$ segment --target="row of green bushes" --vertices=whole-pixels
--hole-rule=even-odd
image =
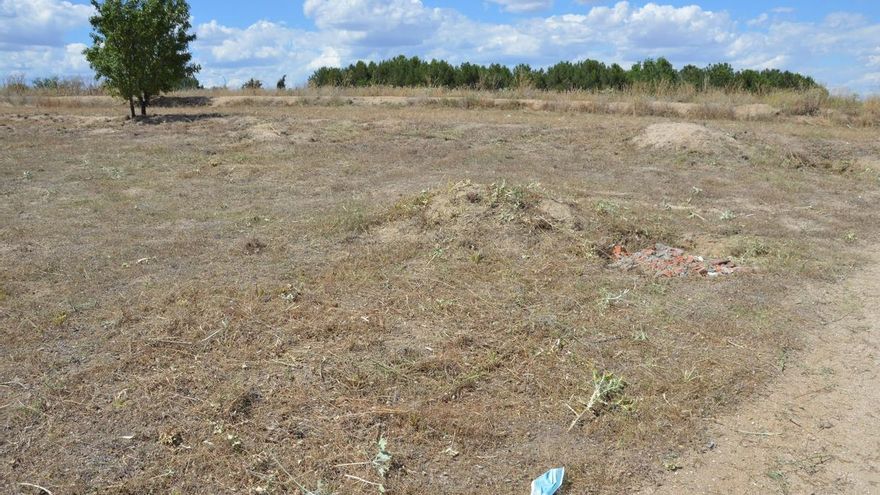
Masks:
[[[22,74],[14,74],[6,77],[2,82],[2,92],[9,94],[23,94],[32,90],[42,93],[48,93],[60,95],[76,95],[99,94],[102,92],[102,87],[93,80],[77,76],[71,77],[62,77],[56,76],[37,78],[29,82]]]
[[[585,60],[578,62],[560,62],[546,69],[534,69],[525,63],[511,68],[501,64],[481,65],[466,63],[456,66],[441,60],[424,61],[417,57],[408,58],[402,55],[391,59],[367,63],[361,60],[344,68],[321,67],[308,79],[311,86],[349,86],[360,87],[378,85],[405,87],[439,87],[493,90],[530,87],[536,89],[566,91],[571,90],[620,90],[637,85],[641,87],[667,87],[671,85],[691,85],[699,90],[718,89],[758,92],[780,89],[806,90],[820,86],[810,76],[776,69],[754,70],[736,70],[728,63],[718,63],[702,68],[689,64],[677,70],[666,58],[648,59],[635,64],[628,70],[615,63],[610,65],[594,60]]]
[[[91,78],[86,78],[79,76],[62,77],[60,76],[38,77],[30,81],[22,74],[8,75],[0,84],[0,88],[6,93],[21,94],[34,90],[38,93],[62,95],[86,95],[105,94],[105,89],[102,84]],[[175,90],[183,90],[204,89],[194,75],[183,79],[177,86]]]

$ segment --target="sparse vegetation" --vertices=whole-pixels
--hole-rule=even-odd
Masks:
[[[3,87],[4,92],[11,94],[15,94],[19,95],[23,94],[28,90],[28,86],[23,74],[12,74],[7,76],[4,82]]]
[[[376,88],[335,92],[329,88],[284,91],[316,98],[340,97],[344,104],[300,103],[295,112],[255,94],[232,106],[168,106],[160,119],[121,120],[111,105],[0,106],[5,152],[0,158],[0,188],[9,207],[0,208],[0,339],[0,417],[4,425],[0,478],[35,483],[57,493],[103,492],[156,493],[377,493],[457,493],[492,494],[526,488],[537,467],[564,465],[572,492],[629,493],[688,463],[676,456],[704,446],[707,422],[753,398],[781,372],[780,355],[796,364],[806,333],[821,327],[819,311],[832,311],[830,288],[861,260],[856,251],[879,233],[877,179],[862,167],[789,166],[783,158],[794,149],[813,161],[858,163],[879,153],[871,129],[817,123],[817,119],[721,120],[703,124],[736,141],[731,147],[641,150],[629,140],[662,118],[561,111],[514,111],[497,107],[356,105],[346,101]],[[755,271],[718,278],[663,279],[609,268],[611,249],[619,244],[634,252],[658,241],[711,257],[731,257]],[[562,106],[596,94],[542,94]]]
[[[863,98],[830,95],[822,89],[805,90],[777,90],[755,93],[732,89],[697,91],[689,86],[660,85],[648,88],[637,85],[618,90],[578,90],[563,92],[530,88],[516,88],[498,91],[428,87],[369,86],[288,88],[281,92],[264,88],[262,81],[246,81],[244,89],[214,88],[192,89],[199,81],[187,79],[183,84],[187,89],[182,89],[154,103],[158,106],[179,106],[186,102],[227,108],[310,106],[413,106],[445,108],[521,110],[677,117],[719,120],[785,121],[795,117],[808,116],[825,125],[843,125],[871,127],[880,125],[880,106],[876,97]],[[15,105],[26,104],[49,108],[111,106],[110,100],[94,97],[108,94],[104,86],[90,83],[80,87],[74,83],[36,88],[19,74],[13,83],[0,85],[0,99]],[[54,98],[58,96],[76,96],[80,98]]]

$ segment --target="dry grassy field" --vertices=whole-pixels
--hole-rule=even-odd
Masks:
[[[333,99],[284,105],[247,103],[156,108],[147,120],[125,120],[126,106],[108,103],[38,106],[8,103],[0,109],[0,479],[9,492],[108,493],[498,494],[527,492],[529,481],[551,467],[566,466],[566,493],[627,494],[671,477],[688,457],[706,449],[710,422],[774,394],[781,373],[802,360],[825,324],[860,309],[846,297],[828,297],[845,279],[872,262],[866,251],[880,234],[880,146],[876,128],[815,116],[721,112],[588,112],[557,105],[404,104],[363,104]],[[661,242],[704,257],[729,259],[747,269],[729,276],[665,278],[610,267],[615,246],[634,252]],[[587,408],[596,387],[610,380],[618,386]]]

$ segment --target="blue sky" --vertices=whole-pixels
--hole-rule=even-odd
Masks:
[[[655,1],[654,3],[679,7],[696,4],[707,10],[728,11],[733,17],[744,21],[758,17],[762,13],[778,7],[796,7],[794,18],[803,21],[819,21],[830,13],[843,10],[861,13],[878,21],[880,16],[880,0],[852,0],[848,2],[837,2],[826,0],[795,0],[772,2],[752,0],[734,1],[726,0],[690,1]],[[212,19],[227,25],[246,25],[262,19],[282,21],[291,26],[306,28],[314,27],[314,23],[303,14],[302,3],[284,0],[253,0],[246,2],[225,2],[221,5],[211,0],[192,0],[190,4],[195,17],[204,21]],[[504,9],[504,2],[454,0],[441,1],[423,0],[422,4],[428,7],[441,7],[452,8],[473,19],[496,23],[509,22],[514,19],[538,15],[554,15],[583,12],[593,6],[614,5],[615,1],[579,1],[570,0],[509,2],[522,5],[535,4],[537,8],[519,12]],[[634,1],[631,5],[643,5],[647,3]]]
[[[358,59],[378,59],[400,54],[442,58],[458,63],[462,61],[516,63],[523,62],[542,67],[560,60],[591,58],[627,65],[646,57],[666,56],[678,66],[688,63],[700,65],[726,60],[739,68],[779,68],[809,73],[832,89],[847,89],[863,93],[880,93],[880,0],[823,1],[815,0],[762,1],[678,0],[633,1],[559,0],[500,0],[466,1],[415,0],[251,0],[243,2],[191,1],[193,24],[199,38],[193,47],[196,60],[204,67],[199,80],[208,85],[237,85],[253,76],[272,83],[282,75],[299,84],[319,65],[347,64]],[[90,6],[84,0],[0,0],[0,74],[20,73],[30,77],[58,74],[91,74],[80,53],[88,41]]]

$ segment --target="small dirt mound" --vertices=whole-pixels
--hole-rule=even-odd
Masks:
[[[634,253],[629,253],[621,246],[614,246],[611,259],[616,260],[609,266],[626,270],[637,269],[652,276],[670,278],[692,276],[704,276],[713,277],[721,275],[729,275],[743,270],[743,268],[736,265],[729,259],[714,259],[706,260],[702,257],[688,254],[683,250],[658,243],[652,248],[644,249]]]
[[[581,224],[574,205],[550,198],[545,192],[534,186],[510,186],[503,182],[485,185],[465,181],[457,183],[448,190],[434,195],[425,207],[424,216],[427,225],[438,225],[454,222],[472,223],[476,221],[484,221],[491,218],[501,222],[514,222],[542,229],[579,229]]]
[[[501,257],[519,258],[533,255],[540,250],[573,249],[572,245],[585,234],[584,229],[588,219],[576,204],[553,198],[548,192],[535,185],[519,186],[505,183],[481,184],[464,181],[438,191],[424,191],[418,195],[401,200],[390,209],[385,220],[372,226],[367,235],[370,242],[393,246],[410,245],[432,246],[437,252],[433,257],[469,259],[478,260],[492,252]]]
[[[640,134],[631,140],[635,145],[642,148],[667,149],[681,149],[695,151],[716,151],[720,148],[735,148],[738,144],[734,138],[716,130],[711,129],[701,125],[690,123],[657,123],[649,126]]]
[[[268,142],[280,139],[281,135],[271,124],[264,123],[262,124],[258,124],[251,127],[247,130],[248,137],[253,141],[260,142]]]

